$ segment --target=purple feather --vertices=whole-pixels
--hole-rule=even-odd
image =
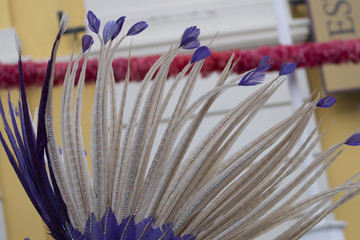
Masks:
[[[94,214],[92,213],[87,220],[86,224],[85,225],[85,229],[84,233],[85,239],[92,239],[93,225],[94,221],[96,221],[96,218]]]
[[[200,29],[195,26],[190,26],[192,27],[188,27],[184,32],[180,43],[180,47],[184,49],[192,49],[196,48],[200,46],[200,43],[198,39],[200,33]]]
[[[324,108],[328,108],[332,106],[336,103],[336,98],[331,96],[326,96],[328,97],[325,97],[319,100],[317,104],[316,105],[317,107]]]
[[[134,220],[134,216],[129,216],[125,218],[118,227],[118,231],[117,239],[133,239],[135,240],[136,234],[136,228]]]
[[[200,41],[197,39],[196,39],[192,41],[182,47],[182,49],[184,49],[188,50],[198,48],[200,45]]]
[[[17,175],[25,190],[29,196],[32,202],[43,218],[48,219],[44,214],[48,215],[41,208],[43,205],[39,198],[39,194],[34,185],[33,180],[36,175],[33,171],[33,168],[27,164],[26,158],[24,158],[19,149],[17,143],[15,139],[5,116],[1,99],[0,100],[0,112],[5,128],[8,138],[16,157],[18,161],[16,161],[11,152],[9,148],[5,142],[1,134],[1,141],[11,163]]]
[[[51,161],[48,161],[48,166],[49,164],[48,170],[49,168],[49,173],[53,189],[58,206],[60,210],[60,214],[61,214],[63,219],[64,219],[68,222],[70,221],[69,217],[67,213],[67,207],[61,195],[61,193],[55,178],[52,166]],[[49,154],[47,150],[46,151],[47,159],[49,159]]]
[[[111,40],[114,40],[118,35],[121,31],[126,17],[124,16],[120,17],[116,22],[116,23],[118,26],[117,30],[111,38]]]
[[[104,235],[106,239],[117,239],[117,230],[118,224],[115,216],[110,206],[104,215],[101,221],[104,231]]]
[[[94,42],[94,41],[93,37],[87,34],[85,34],[82,38],[82,50],[84,54],[90,47]]]
[[[171,224],[165,224],[153,230],[149,235],[149,239],[161,239],[159,238],[166,240],[173,240],[174,238],[174,232],[172,228],[171,229]]]
[[[263,82],[263,79],[265,75],[263,72],[259,72],[255,70],[252,70],[246,74],[245,75],[241,80],[238,85],[241,86],[250,86],[257,85]]]
[[[24,133],[23,134],[23,139],[26,144],[28,149],[30,153],[31,159],[35,159],[36,157],[36,147],[35,143],[36,143],[35,135],[32,124],[29,111],[25,89],[22,64],[21,57],[20,55],[19,58],[18,64],[19,68],[19,75],[21,103],[21,107],[19,110],[20,118],[22,115],[23,122],[22,124]]]
[[[0,98],[0,114],[3,120],[3,122],[5,126],[5,131],[8,137],[9,141],[17,159],[23,163],[23,157],[17,145],[16,140],[9,125],[5,116],[5,115],[2,102]],[[20,164],[23,166],[24,166],[24,164]]]
[[[24,119],[23,112],[20,101],[18,101],[18,107],[20,123],[22,136],[26,153],[26,155],[29,159],[31,155],[29,145],[26,140],[27,138],[26,132],[25,129],[25,123]]]
[[[209,48],[205,46],[202,46],[198,48],[194,53],[191,59],[191,63],[194,63],[204,59],[210,56],[211,54],[211,52]]]
[[[168,223],[168,224],[161,225],[163,226],[161,228],[164,233],[163,236],[165,237],[162,239],[166,240],[170,240],[174,238],[174,232],[172,228],[171,229],[171,224]]]
[[[85,238],[81,233],[80,231],[75,228],[73,228],[73,227],[70,223],[66,222],[65,227],[65,228],[67,239],[76,240],[85,240]]]
[[[10,161],[13,167],[19,178],[19,179],[33,204],[34,204],[35,208],[39,210],[40,200],[38,200],[38,191],[34,187],[33,180],[35,176],[34,170],[30,162],[25,159],[29,159],[29,153],[25,148],[20,157],[18,156],[21,154],[17,154],[18,161],[17,164],[11,153],[7,152]],[[9,113],[12,120],[13,127],[17,137],[17,145],[25,147],[22,143],[21,137],[16,123],[14,113],[11,104],[10,100],[10,96],[8,94]],[[0,106],[2,114],[4,125],[8,125],[5,117],[3,113],[3,107],[0,99]],[[14,152],[18,152],[16,149],[16,143],[11,146],[15,147]],[[2,142],[5,149],[8,149],[7,145],[3,142]],[[7,131],[10,135],[12,131],[8,129]],[[20,111],[20,117],[22,116]]]
[[[262,72],[266,71],[270,68],[273,63],[268,63],[270,59],[270,56],[266,56],[262,58],[256,70],[260,72]]]
[[[98,34],[100,26],[100,21],[95,15],[92,11],[88,11],[87,15],[88,25],[91,31]]]
[[[105,239],[104,237],[103,230],[103,226],[102,228],[101,223],[95,220],[93,223],[92,234],[93,239]]]
[[[262,58],[257,68],[248,72],[248,73],[244,75],[244,76],[241,80],[238,85],[241,86],[251,86],[256,85],[262,83],[264,78],[265,74],[264,72],[268,70],[271,66],[274,63],[268,63],[270,59],[270,56],[267,56]]]
[[[50,221],[49,217],[47,213],[44,209],[41,198],[36,188],[33,184],[31,177],[29,177],[28,172],[21,172],[14,157],[11,152],[6,143],[1,133],[0,131],[0,140],[11,164],[24,189],[32,203],[37,210],[39,214],[47,225]]]
[[[353,134],[345,143],[346,145],[355,146],[359,146],[360,144],[360,133],[355,133],[357,134]]]
[[[58,200],[60,196],[54,193],[48,177],[48,174],[45,166],[44,155],[44,151],[46,147],[47,143],[46,122],[46,109],[49,91],[49,87],[51,76],[53,71],[52,64],[54,60],[56,53],[56,48],[59,43],[62,32],[63,29],[60,29],[55,41],[53,47],[50,60],[49,60],[42,89],[41,97],[39,106],[38,121],[37,133],[36,150],[38,155],[36,157],[34,163],[37,172],[36,177],[37,175],[36,183],[44,202],[44,206],[49,214],[51,218],[51,223],[47,225],[50,230],[52,235],[61,236],[64,234],[62,228],[63,224],[69,220],[66,208],[64,210]],[[52,166],[48,166],[49,168]]]
[[[160,228],[155,228],[157,229],[152,229],[152,231],[148,233],[148,239],[160,239],[163,235],[163,233]]]
[[[108,21],[105,25],[103,31],[103,38],[104,44],[107,44],[112,38],[116,33],[118,29],[118,26],[116,22],[114,21]]]
[[[137,23],[132,26],[128,31],[127,36],[131,36],[136,35],[140,33],[145,30],[148,26],[148,25],[145,21],[141,21]]]
[[[67,212],[59,202],[56,195],[53,191],[52,187],[49,181],[44,159],[44,151],[47,141],[45,122],[45,115],[48,92],[50,78],[52,73],[51,65],[55,55],[55,47],[58,42],[63,31],[63,24],[57,36],[49,63],[43,87],[39,110],[39,117],[37,135],[36,137],[33,129],[26,97],[23,74],[22,63],[20,54],[18,60],[20,84],[20,94],[19,113],[23,136],[22,141],[19,135],[19,131],[15,130],[16,139],[14,137],[4,116],[3,108],[1,103],[1,112],[4,122],[7,134],[18,162],[13,158],[8,147],[4,145],[8,155],[9,159],[30,199],[49,229],[53,237],[57,239],[65,239],[65,233],[62,226],[68,219]],[[9,104],[10,110],[10,117],[15,124],[13,110],[10,102]],[[24,146],[23,150],[19,150],[18,146],[22,145],[23,140]],[[6,143],[1,135],[2,144]],[[17,138],[18,143],[15,143]]]
[[[10,92],[8,92],[8,102],[9,114],[16,138],[18,145],[20,149],[21,153],[23,157],[28,157],[26,151],[25,152],[25,147],[19,131],[19,129],[17,125],[14,111],[13,106],[11,103],[10,98]]]
[[[136,239],[140,239],[139,238],[142,234],[145,237],[147,237],[153,230],[152,226],[155,224],[155,220],[154,216],[152,216],[147,218],[146,218],[142,221],[136,224]]]
[[[281,66],[281,68],[279,74],[281,76],[290,74],[294,72],[296,68],[297,63],[283,63]]]

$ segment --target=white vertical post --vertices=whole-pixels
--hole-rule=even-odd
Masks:
[[[292,36],[291,35],[289,23],[288,23],[290,18],[289,13],[288,5],[286,0],[273,0],[273,4],[276,21],[278,33],[278,39],[280,44],[285,45],[293,44]],[[291,103],[294,110],[301,106],[303,103],[303,101],[300,90],[297,77],[296,76],[296,71],[288,77],[288,82],[291,99]],[[320,192],[320,187],[318,182],[316,182],[308,189],[308,193],[310,196]],[[304,143],[307,135],[310,132],[306,129],[304,133],[299,140],[299,144]],[[312,159],[313,159],[311,155],[304,161],[304,165],[307,166],[311,163]]]
[[[290,30],[289,21],[290,17],[288,7],[286,0],[273,0],[273,4],[276,21],[277,27],[279,44],[286,45],[294,44],[293,42]],[[303,102],[298,82],[296,77],[296,73],[294,73],[289,76],[289,89],[292,97],[291,102],[294,109],[296,109],[301,106]]]
[[[286,45],[293,44],[292,38],[289,25],[290,13],[287,0],[272,0],[276,21],[278,33],[278,39],[280,44]],[[343,229],[345,226],[345,222],[333,221],[329,221],[326,217],[321,224],[319,224],[302,238],[304,240],[320,240],[324,239],[333,240],[345,240]],[[302,105],[303,101],[300,90],[297,77],[296,76],[296,72],[290,75],[288,81],[292,107],[295,109]],[[307,192],[309,196],[319,193],[321,190],[319,181],[316,181],[308,190]],[[304,133],[299,140],[299,144],[304,143],[306,138],[309,134],[309,130],[305,129]],[[310,154],[309,156],[304,162],[304,167],[308,166],[312,162],[313,158]]]
[[[3,212],[2,201],[1,188],[0,191],[0,240],[5,240],[7,239],[6,232],[4,217]]]

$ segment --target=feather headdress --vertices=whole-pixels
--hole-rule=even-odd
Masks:
[[[322,153],[304,168],[299,168],[320,139],[314,129],[300,147],[295,148],[316,107],[329,107],[336,101],[332,97],[305,103],[290,116],[266,131],[253,141],[229,154],[237,139],[260,109],[285,80],[285,75],[293,72],[297,64],[284,64],[278,77],[261,87],[225,114],[223,118],[212,126],[206,137],[194,148],[192,140],[210,107],[223,92],[231,88],[260,84],[266,70],[270,69],[269,57],[263,58],[258,67],[232,79],[228,79],[237,62],[231,57],[214,88],[193,102],[189,100],[205,58],[211,54],[208,46],[201,46],[198,38],[200,30],[194,26],[186,29],[178,43],[170,48],[151,68],[140,85],[128,122],[125,126],[124,115],[129,79],[129,67],[123,87],[121,99],[116,99],[112,62],[116,48],[126,37],[136,35],[148,27],[145,22],[136,23],[124,36],[118,37],[126,17],[106,23],[100,36],[100,21],[90,10],[88,14],[89,28],[98,35],[101,45],[91,123],[91,175],[81,133],[81,113],[86,64],[93,39],[90,35],[84,35],[82,42],[82,50],[76,58],[71,55],[63,87],[61,111],[61,152],[54,131],[52,104],[53,76],[57,50],[61,36],[66,29],[67,17],[63,18],[53,48],[42,90],[37,119],[37,128],[33,127],[25,91],[21,58],[21,46],[19,42],[20,99],[17,105],[20,128],[17,124],[15,106],[8,100],[11,127],[5,116],[3,106],[0,100],[0,111],[9,143],[0,134],[0,139],[15,171],[31,201],[47,226],[52,237],[58,239],[253,239],[289,220],[295,220],[285,232],[279,232],[277,239],[296,239],[302,236],[334,209],[360,194],[360,183],[355,175],[344,184],[298,201],[299,196],[324,172],[340,153],[343,144],[359,145],[359,137],[357,133]],[[165,87],[169,65],[181,49],[196,49],[191,60],[179,74],[166,92]],[[187,81],[182,89],[176,106],[167,106],[180,81]],[[172,108],[172,114],[163,133],[158,129],[166,108]],[[73,94],[76,72],[82,58],[84,58],[75,96]],[[157,146],[154,140],[158,133],[163,137]],[[344,193],[337,201],[331,202],[333,196]],[[118,100],[121,108],[116,108]]]

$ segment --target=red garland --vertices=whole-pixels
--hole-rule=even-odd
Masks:
[[[357,63],[360,62],[360,39],[336,41],[325,43],[303,43],[295,45],[264,47],[251,50],[235,50],[220,52],[212,52],[212,55],[205,60],[202,70],[203,77],[213,72],[220,72],[225,66],[232,53],[235,53],[235,59],[242,56],[235,70],[239,74],[256,67],[263,56],[270,56],[273,63],[271,70],[279,70],[282,62],[297,62],[298,67],[309,67],[320,66],[323,64],[339,64],[349,62]],[[45,75],[47,63],[43,62],[40,63],[31,61],[23,62],[24,76],[26,86],[36,85],[41,86]],[[160,56],[149,56],[147,57],[131,57],[130,78],[133,81],[141,81],[149,69]],[[17,65],[6,65],[0,63],[0,87],[5,88],[18,86],[18,69]],[[170,67],[169,76],[177,75],[190,60],[191,55],[180,55],[175,58]],[[116,81],[120,81],[125,78],[127,66],[127,58],[116,58],[113,63],[114,72]],[[91,82],[95,81],[97,72],[97,59],[88,60],[86,71],[86,82]],[[54,80],[55,85],[62,84],[67,66],[67,62],[58,62],[55,69]],[[77,73],[79,75],[81,68],[80,66]]]

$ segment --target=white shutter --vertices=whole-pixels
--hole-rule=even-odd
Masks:
[[[169,44],[176,42],[187,27],[195,25],[201,29],[200,40],[210,40],[218,30],[220,34],[214,43],[213,48],[219,50],[256,47],[260,45],[269,45],[278,43],[275,18],[271,0],[187,0],[179,1],[157,0],[153,1],[141,0],[126,1],[108,0],[99,1],[93,0],[84,0],[85,4],[86,10],[92,10],[103,23],[109,20],[115,20],[121,16],[127,16],[123,29],[124,33],[136,22],[143,20],[148,22],[149,28],[134,39],[134,54],[141,55],[156,54],[164,52],[168,49]],[[309,31],[309,19],[290,19],[290,23],[292,35],[295,42],[304,41],[308,37]],[[120,48],[122,54],[126,55],[130,40],[126,39]],[[94,51],[99,48],[95,42]]]

